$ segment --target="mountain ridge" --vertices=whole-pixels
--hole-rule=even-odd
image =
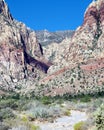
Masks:
[[[55,42],[56,43],[60,43],[61,42],[66,38],[71,38],[73,36],[74,32],[75,31],[68,30],[64,31],[60,31],[50,32],[47,30],[41,30],[39,31],[35,31],[36,33],[37,39],[39,43],[43,46],[45,46]]]

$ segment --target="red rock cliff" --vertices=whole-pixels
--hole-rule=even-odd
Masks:
[[[75,33],[72,39],[71,44],[69,50],[69,54],[68,52],[67,58],[69,61],[73,61],[73,63],[84,62],[85,62],[89,59],[96,58],[101,58],[103,56],[104,52],[104,1],[102,0],[98,0],[96,1],[91,3],[87,9],[84,16],[84,21],[82,25],[83,26],[78,27],[78,28]]]

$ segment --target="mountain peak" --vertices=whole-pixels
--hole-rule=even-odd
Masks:
[[[98,11],[100,8],[102,3],[103,5],[104,1],[104,0],[93,0],[88,7],[85,12],[85,15],[89,8],[95,7]]]
[[[5,16],[11,20],[13,19],[11,15],[8,7],[4,0],[0,0],[0,14],[4,15]]]
[[[103,50],[104,46],[103,47],[104,43],[103,41],[104,35],[104,4],[104,0],[95,0],[97,1],[93,1],[88,7],[86,11],[84,16],[84,20],[82,26],[79,27],[76,31],[71,41],[70,49],[70,54],[73,53],[71,54],[73,55],[69,55],[70,62],[73,58],[75,61],[75,57],[76,57],[76,61],[78,64],[78,61],[77,60],[82,58],[81,63],[82,61],[86,62],[89,59],[95,58],[95,60],[98,56],[98,58],[102,58],[102,55],[104,52]]]

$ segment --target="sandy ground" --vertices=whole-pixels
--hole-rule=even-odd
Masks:
[[[40,126],[41,130],[74,130],[73,127],[75,124],[81,121],[83,121],[87,120],[87,116],[85,112],[75,111],[76,110],[71,110],[71,116],[65,116],[55,119],[56,120],[52,123],[44,122],[46,123],[38,123],[38,126]]]

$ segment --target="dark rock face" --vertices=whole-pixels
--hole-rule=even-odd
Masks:
[[[91,25],[95,23],[96,23],[97,14],[98,14],[97,8],[92,6],[92,8],[91,6],[85,14],[84,23],[84,25],[87,24]]]
[[[100,0],[102,1],[99,1],[93,2],[87,10],[85,14],[84,21],[84,26],[87,22],[87,24],[91,25],[95,23],[96,23],[97,20],[100,20],[101,23],[101,25],[104,20],[104,1]]]
[[[104,2],[102,2],[102,4],[100,5],[99,14],[100,12],[100,17],[101,21],[104,21]]]
[[[0,86],[5,86],[9,83],[10,84],[14,82],[18,82],[20,80],[27,79],[33,75],[32,78],[36,78],[36,72],[34,71],[33,70],[37,68],[38,69],[46,73],[50,65],[49,65],[47,61],[45,62],[43,55],[42,48],[40,44],[38,44],[35,32],[26,27],[24,24],[13,19],[5,2],[3,1],[5,0],[1,0],[0,3]]]

